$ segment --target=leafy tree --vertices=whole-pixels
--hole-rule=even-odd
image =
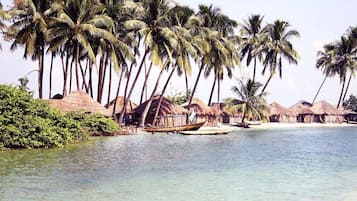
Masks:
[[[49,103],[37,99],[33,99],[30,93],[17,87],[6,85],[0,85],[0,148],[41,148],[60,147],[70,143],[74,143],[83,141],[87,139],[87,135],[83,131],[79,123],[66,118],[56,110],[49,107]]]
[[[343,105],[344,109],[349,110],[353,110],[351,111],[357,112],[357,97],[353,95],[350,95],[349,99],[348,99],[345,101],[344,101]]]

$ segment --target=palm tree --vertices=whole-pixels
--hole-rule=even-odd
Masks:
[[[262,27],[262,22],[264,17],[257,14],[258,15],[252,15],[247,19],[249,20],[244,20],[242,25],[241,32],[243,42],[241,52],[241,56],[242,60],[245,56],[246,58],[246,64],[248,67],[253,59],[253,64],[254,66],[252,80],[255,81],[256,71],[257,59],[262,60],[262,52],[260,51],[262,48],[265,36],[265,28]]]
[[[1,2],[0,3],[0,31],[1,33],[5,33],[6,31],[7,26],[6,25],[3,21],[4,20],[10,19],[9,18],[8,12],[7,12],[3,10],[3,6]],[[1,43],[0,45],[0,51],[2,48]]]
[[[267,25],[267,39],[264,46],[262,50],[265,56],[263,63],[264,67],[262,72],[264,75],[268,66],[270,70],[270,75],[263,88],[262,93],[264,92],[269,83],[271,79],[275,74],[277,70],[281,79],[282,77],[282,59],[284,58],[288,60],[289,64],[297,64],[297,60],[300,58],[297,52],[293,47],[293,44],[289,41],[293,37],[299,37],[299,32],[296,30],[287,30],[290,26],[289,22],[284,21],[276,20],[273,24]]]
[[[94,42],[97,41],[96,44],[104,43],[105,44],[110,43],[112,50],[115,47],[127,48],[124,44],[117,40],[111,31],[114,25],[112,19],[107,16],[98,14],[99,12],[96,6],[94,6],[90,0],[68,0],[64,3],[53,3],[51,6],[56,15],[51,24],[47,33],[47,37],[50,44],[51,51],[55,51],[64,47],[67,54],[67,59],[71,54],[75,64],[76,85],[78,90],[80,89],[79,78],[80,59],[82,55],[86,55],[94,65],[96,63],[96,55],[94,49]],[[66,69],[64,81],[64,93],[66,93],[67,70]],[[117,56],[113,50],[109,57],[113,58]],[[122,51],[127,53],[127,50]]]
[[[334,55],[334,51],[335,47],[334,44],[328,44],[323,46],[324,51],[319,51],[317,54],[318,58],[316,64],[316,68],[321,69],[324,75],[324,79],[321,84],[312,102],[313,105],[319,93],[327,78],[330,77],[334,76],[338,73],[336,65],[333,64]]]
[[[338,74],[340,78],[340,82],[342,83],[342,87],[339,99],[337,104],[337,108],[339,108],[340,104],[344,101],[343,98],[345,89],[347,94],[348,87],[351,79],[355,72],[356,65],[356,58],[357,60],[356,54],[357,48],[356,50],[354,39],[353,41],[351,37],[342,36],[340,41],[337,41],[335,45],[335,50],[334,48],[335,53],[333,62],[336,66],[338,69]],[[346,78],[349,71],[350,75],[348,86],[346,88]]]
[[[242,112],[243,114],[241,123],[243,123],[246,118],[250,119],[267,120],[269,115],[269,106],[264,98],[267,94],[264,92],[259,94],[258,92],[262,86],[262,84],[258,82],[253,82],[250,78],[245,84],[240,79],[239,86],[232,86],[232,90],[237,96],[236,100],[234,98],[229,101],[229,104],[233,105],[237,111]]]
[[[164,70],[172,59],[172,53],[175,48],[177,44],[175,34],[170,28],[170,22],[168,17],[168,13],[170,9],[167,0],[144,0],[142,4],[144,12],[140,17],[140,19],[126,21],[126,27],[140,33],[144,40],[145,49],[145,53],[143,57],[135,78],[132,85],[127,98],[126,102],[128,102],[134,87],[137,79],[140,73],[147,54],[150,53],[150,58],[154,65],[158,65],[161,66],[161,70],[155,85],[151,96],[142,114],[140,122],[140,126],[144,126],[144,123],[154,95],[156,92],[161,76]],[[125,103],[121,114],[118,121],[122,122],[124,109],[127,103]],[[166,58],[165,62],[162,61]]]
[[[13,41],[11,46],[11,50],[16,49],[18,45],[25,46],[24,58],[31,57],[32,60],[38,60],[38,88],[39,98],[42,99],[43,97],[43,78],[44,64],[45,48],[46,44],[45,35],[47,31],[47,18],[45,13],[50,7],[51,1],[47,0],[18,0],[20,1],[15,1],[14,6],[9,10],[9,14],[11,17],[11,24],[6,34],[7,38]]]

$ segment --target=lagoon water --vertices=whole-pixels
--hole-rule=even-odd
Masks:
[[[173,134],[142,135],[96,138],[87,143],[59,149],[39,150],[23,150],[0,152],[0,201],[60,201],[64,200],[79,201],[222,201],[327,201],[344,200],[346,195],[357,191],[357,128],[349,127],[347,128],[309,128],[244,131],[238,130],[228,135],[220,136],[184,136]]]

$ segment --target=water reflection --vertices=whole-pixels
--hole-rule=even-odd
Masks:
[[[0,153],[0,200],[142,200],[238,200],[285,200],[333,200],[357,187],[357,137],[355,128],[317,129],[302,129],[259,131],[240,131],[224,136],[185,136],[170,134],[123,136],[107,138],[97,138],[88,143],[59,149],[6,151]]]

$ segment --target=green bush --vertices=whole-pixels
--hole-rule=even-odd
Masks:
[[[47,102],[32,98],[30,93],[17,87],[6,85],[0,85],[0,148],[39,148],[60,147],[69,143],[74,143],[86,140],[87,136],[84,132],[79,123],[67,118],[54,109],[50,108]]]
[[[89,114],[82,111],[77,111],[73,112],[70,112],[65,115],[67,118],[72,119],[76,121],[85,129],[91,133],[102,133],[100,132],[107,133],[111,133],[116,132],[120,130],[119,126],[116,122],[111,119],[104,116],[105,115],[97,114]]]

